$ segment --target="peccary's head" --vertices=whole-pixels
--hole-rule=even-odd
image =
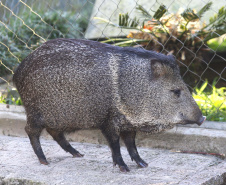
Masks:
[[[170,56],[165,56],[158,58],[151,58],[153,59],[139,61],[139,59],[134,59],[133,63],[121,65],[119,94],[121,99],[121,109],[132,124],[138,127],[141,131],[150,132],[158,132],[172,127],[176,124],[189,124],[194,123],[201,125],[205,120],[199,108],[190,93],[186,85],[181,78],[179,68],[174,58]]]

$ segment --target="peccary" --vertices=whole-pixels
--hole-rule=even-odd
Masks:
[[[25,128],[35,153],[42,164],[48,164],[40,144],[39,137],[45,127],[47,131],[65,151],[70,153],[75,157],[82,157],[83,155],[73,148],[65,138],[64,133],[71,132],[81,129],[100,129],[107,140],[112,152],[113,163],[118,165],[121,171],[130,171],[121,156],[119,142],[120,136],[124,141],[132,160],[137,163],[139,167],[147,167],[148,165],[139,155],[135,143],[135,136],[137,131],[149,133],[155,133],[172,128],[177,124],[195,123],[201,125],[205,119],[182,79],[180,75],[179,68],[173,56],[168,56],[155,52],[137,48],[124,48],[87,40],[63,39],[55,39],[47,42],[31,53],[19,66],[15,72],[13,80],[23,101],[27,116],[27,124]]]

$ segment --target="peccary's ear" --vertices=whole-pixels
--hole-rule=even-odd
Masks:
[[[154,58],[155,59],[151,59],[151,74],[152,74],[154,78],[158,78],[165,75],[167,73],[166,68],[163,63],[159,60]]]

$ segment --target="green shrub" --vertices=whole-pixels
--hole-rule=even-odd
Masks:
[[[207,89],[208,82],[206,81],[204,82],[200,88],[195,88],[195,92],[192,94],[197,103],[203,114],[203,115],[207,116],[207,120],[214,121],[226,121],[226,87],[216,88],[215,86],[216,80],[215,80],[212,85],[211,91]]]
[[[223,37],[226,37],[226,35],[224,35],[222,36],[221,37],[212,39],[207,42],[208,45],[212,50],[220,52],[225,52],[226,50],[226,38]]]
[[[5,26],[1,25],[0,30],[0,72],[1,76],[3,75],[10,74],[25,57],[31,52],[47,40],[51,39],[60,38],[82,38],[86,28],[88,24],[88,20],[83,16],[77,15],[73,12],[55,12],[38,13],[42,16],[40,17],[35,14],[30,12],[26,13],[26,12],[19,16],[24,22],[24,23],[20,20],[12,16],[8,22]]]
[[[4,104],[15,105],[23,105],[22,101],[20,97],[16,98],[12,96],[9,98],[3,97],[5,96],[0,96],[0,104]]]

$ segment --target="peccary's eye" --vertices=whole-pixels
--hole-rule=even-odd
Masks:
[[[181,90],[180,89],[176,89],[174,90],[170,90],[178,97],[180,97],[181,93]]]

